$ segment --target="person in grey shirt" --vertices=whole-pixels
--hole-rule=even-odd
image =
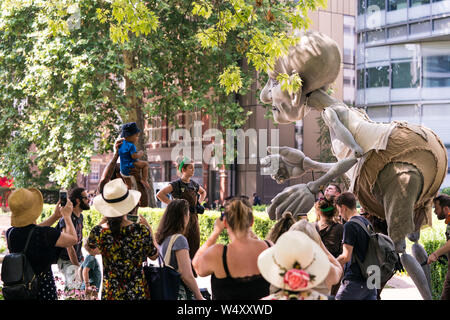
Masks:
[[[188,242],[184,234],[189,221],[189,202],[183,199],[175,199],[169,203],[159,224],[156,236],[156,240],[160,248],[161,257],[165,257],[170,242],[172,239],[172,244],[170,256],[170,260],[168,264],[180,273],[182,282],[179,289],[178,300],[204,300],[193,274],[191,264],[191,259],[189,255],[189,247]]]

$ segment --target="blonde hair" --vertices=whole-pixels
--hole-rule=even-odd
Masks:
[[[315,242],[320,245],[321,241],[321,238],[314,225],[306,220],[300,220],[294,224],[290,227],[289,231],[293,231],[294,230],[303,232],[309,236]]]
[[[248,230],[251,225],[253,221],[253,216],[252,211],[243,201],[239,200],[234,200],[229,204],[228,204],[225,211],[225,215],[227,223],[233,231],[238,232],[244,232],[248,231]]]

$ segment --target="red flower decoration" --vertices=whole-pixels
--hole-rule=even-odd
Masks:
[[[306,272],[303,270],[296,269],[292,269],[287,271],[284,275],[284,283],[288,285],[291,289],[295,290],[305,288],[308,286],[310,279],[310,275]]]

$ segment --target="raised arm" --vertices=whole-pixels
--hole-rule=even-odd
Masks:
[[[307,185],[311,192],[315,194],[319,192],[321,186],[323,186],[329,183],[336,178],[342,175],[350,169],[357,163],[358,159],[354,158],[349,158],[340,161],[334,164],[330,170],[324,175],[318,179],[314,181],[310,181]]]
[[[118,138],[115,142],[114,149],[114,153],[113,157],[106,167],[102,174],[102,176],[100,182],[98,186],[98,191],[101,193],[103,190],[104,185],[111,180],[111,177],[114,172],[117,161],[119,157],[119,148],[123,142],[123,138],[119,139]]]

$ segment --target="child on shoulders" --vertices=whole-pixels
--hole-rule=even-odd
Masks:
[[[139,138],[140,130],[135,122],[130,122],[132,123],[127,123],[122,126],[122,130],[121,137],[125,138],[119,149],[120,163],[120,172],[130,190],[132,188],[132,184],[130,172],[132,168],[136,168],[142,171],[141,177],[141,182],[146,188],[150,187],[148,183],[148,173],[149,165],[147,161],[137,160],[144,155],[144,151],[140,150],[139,153],[136,148],[136,144]]]

